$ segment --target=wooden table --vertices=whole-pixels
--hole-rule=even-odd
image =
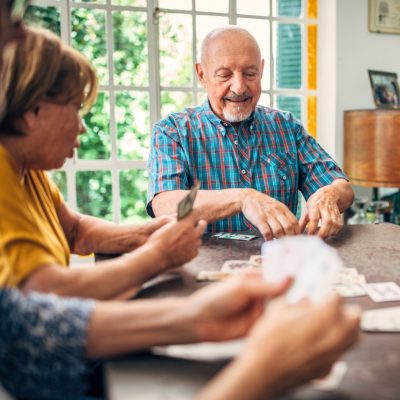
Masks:
[[[223,367],[224,362],[201,362],[153,355],[148,352],[108,361],[106,368],[109,400],[145,399],[150,400],[176,400],[191,399],[210,378]],[[400,335],[396,333],[362,333],[361,343],[344,356],[348,370],[338,389],[333,392],[321,392],[305,387],[283,397],[288,400],[317,399],[400,400]],[[368,282],[394,281],[400,284],[400,226],[385,223],[378,225],[361,225],[345,226],[337,236],[328,240],[328,243],[337,249],[346,266],[355,268],[361,273],[365,275]],[[260,254],[261,239],[245,242],[206,238],[197,258],[184,267],[182,275],[171,273],[159,279],[157,283],[145,289],[140,293],[140,297],[149,298],[186,295],[201,286],[194,278],[198,271],[204,269],[218,269],[226,259],[245,259],[252,254]],[[399,305],[400,302],[375,303],[367,297],[350,298],[348,302],[360,305],[364,310]]]

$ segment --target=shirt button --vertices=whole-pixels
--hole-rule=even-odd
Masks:
[[[270,163],[270,158],[267,158],[266,162],[267,160],[267,163]]]
[[[250,125],[250,129],[251,131],[255,128],[254,127],[253,125]]]
[[[286,180],[287,178],[286,174],[285,176],[284,174],[282,177],[283,180]]]
[[[246,170],[242,169],[244,170],[241,170],[242,175],[243,174],[246,174]]]
[[[236,140],[234,140],[234,144],[237,145],[238,143],[238,141]]]

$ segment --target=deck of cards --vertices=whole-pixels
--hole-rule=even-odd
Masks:
[[[361,322],[361,329],[365,331],[374,332],[400,332],[400,307],[389,307],[380,309],[370,310],[363,312]]]

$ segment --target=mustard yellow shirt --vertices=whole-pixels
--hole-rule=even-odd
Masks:
[[[70,250],[64,233],[59,221],[57,213],[63,203],[62,195],[44,171],[37,171],[29,170],[22,178],[16,168],[13,160],[6,149],[0,145],[0,278],[0,287],[16,287],[35,269],[46,264],[56,264],[67,267],[70,259]]]

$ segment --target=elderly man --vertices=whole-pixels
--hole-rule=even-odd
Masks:
[[[353,191],[344,174],[332,159],[290,114],[257,105],[261,92],[261,81],[264,63],[256,40],[244,29],[234,26],[214,29],[204,38],[201,51],[201,62],[196,64],[197,76],[208,93],[208,100],[201,106],[186,109],[180,113],[174,113],[155,125],[149,162],[150,182],[147,210],[150,216],[172,213],[191,185],[198,180],[201,184],[196,204],[202,211],[202,217],[212,223],[207,229],[212,232],[225,231],[242,231],[255,226],[266,240],[289,234],[299,234],[308,226],[308,233],[326,237],[337,233],[342,225],[341,214],[353,201]],[[307,200],[307,207],[300,221],[295,218],[299,189]]]

